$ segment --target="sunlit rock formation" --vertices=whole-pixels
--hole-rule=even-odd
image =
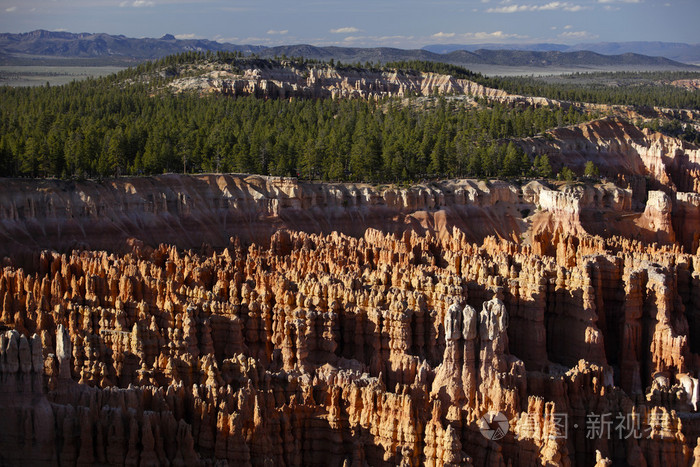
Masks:
[[[139,246],[123,256],[106,252],[34,253],[23,270],[9,264],[0,276],[3,324],[10,329],[0,337],[2,352],[3,442],[32,447],[28,455],[5,449],[4,462],[28,461],[63,463],[164,463],[187,465],[225,460],[234,464],[319,465],[484,465],[531,464],[590,465],[601,459],[631,463],[662,458],[676,465],[692,464],[694,443],[700,434],[697,413],[698,332],[695,271],[700,258],[667,248],[639,249],[639,243],[622,239],[575,245],[561,236],[554,246],[568,253],[554,257],[531,254],[530,247],[488,237],[481,245],[469,242],[458,228],[444,237],[414,233],[386,234],[370,229],[361,238],[282,231],[272,236],[266,247],[231,242],[224,250],[193,252],[162,245],[154,250]],[[588,439],[585,427],[589,415],[613,414],[639,421],[644,436],[620,441],[616,436]],[[502,412],[509,420],[509,431],[502,440],[488,440],[481,434],[479,420],[490,412]],[[567,414],[567,437],[557,437],[553,414]]]
[[[0,277],[0,464],[123,465],[460,465],[700,465],[700,383],[700,262],[697,223],[700,205],[694,171],[684,169],[685,157],[647,148],[638,163],[606,181],[570,183],[532,180],[517,184],[500,181],[449,180],[409,187],[307,183],[296,180],[237,175],[165,176],[79,182],[8,180],[0,188],[0,229],[4,259]],[[649,177],[649,189],[640,189],[634,176]],[[692,149],[673,146],[693,159]]]

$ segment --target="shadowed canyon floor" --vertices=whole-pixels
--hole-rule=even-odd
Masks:
[[[0,231],[5,265],[0,277],[0,408],[0,464],[123,465],[472,465],[476,466],[539,465],[700,465],[700,384],[700,257],[697,253],[700,213],[695,148],[649,132],[638,132],[613,118],[554,132],[551,138],[522,142],[551,152],[572,168],[584,152],[598,155],[605,184],[452,180],[408,187],[307,183],[295,180],[242,175],[165,176],[81,182],[6,180],[0,188]],[[485,437],[484,418],[498,411],[509,421],[502,438]]]

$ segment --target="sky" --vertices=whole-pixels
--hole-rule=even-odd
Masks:
[[[700,43],[700,0],[448,0],[429,1],[399,0],[268,0],[246,1],[204,0],[0,0],[0,32],[26,32],[39,29],[97,33],[122,34],[129,37],[160,37],[168,32],[179,38],[200,38],[240,44],[272,45],[297,44],[332,45],[362,47],[377,46],[417,48],[430,44],[535,43],[547,42],[565,44],[592,42],[649,41]]]

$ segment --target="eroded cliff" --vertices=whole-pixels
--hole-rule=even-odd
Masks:
[[[561,163],[573,164],[578,154],[602,153],[599,162],[610,182],[587,183],[450,180],[409,187],[308,183],[295,180],[241,175],[164,176],[79,182],[8,180],[0,187],[0,227],[4,267],[0,273],[0,460],[1,464],[122,465],[494,465],[700,465],[700,383],[700,257],[697,253],[700,201],[692,165],[696,149],[605,120],[555,133],[551,140],[526,142],[560,149]],[[575,150],[579,137],[594,143]],[[642,190],[633,177],[650,181]]]

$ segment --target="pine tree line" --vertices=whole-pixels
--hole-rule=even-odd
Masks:
[[[571,110],[566,112],[544,108],[511,108],[498,104],[474,108],[463,102],[437,98],[431,106],[415,103],[402,105],[396,100],[369,102],[361,100],[262,100],[251,97],[238,98],[165,94],[153,96],[146,85],[115,86],[107,80],[91,80],[60,87],[24,88],[0,88],[0,176],[88,177],[173,172],[232,171],[331,180],[393,181],[446,176],[520,176],[537,172],[528,158],[515,145],[507,143],[509,138],[532,136],[553,127],[580,122],[592,117]]]

